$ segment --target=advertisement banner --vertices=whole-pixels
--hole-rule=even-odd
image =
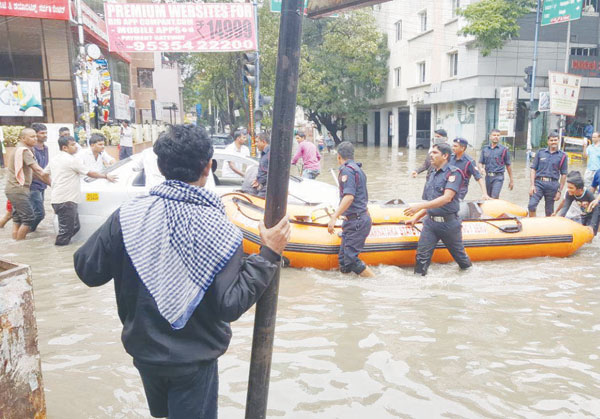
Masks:
[[[32,117],[43,116],[43,112],[41,86],[41,82],[19,81],[14,81],[0,80],[0,116],[23,116]]]
[[[69,0],[0,0],[0,16],[12,16],[43,19],[66,20],[70,20],[70,15]]]
[[[105,18],[109,40],[110,51],[133,52],[209,52],[248,51],[257,49],[254,10],[252,3],[168,3],[164,4],[148,3],[105,3]]]
[[[516,115],[516,110],[515,91],[513,87],[500,87],[499,110],[498,128],[500,131],[502,136],[509,137],[514,137],[514,130]]]
[[[550,94],[550,113],[571,116],[575,116],[579,95],[582,77],[582,76],[572,74],[548,71]]]

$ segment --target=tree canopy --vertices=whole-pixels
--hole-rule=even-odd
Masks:
[[[502,48],[507,40],[519,34],[519,25],[517,19],[536,9],[536,0],[481,0],[481,1],[473,3],[464,8],[459,10],[459,14],[466,19],[467,25],[462,28],[460,32],[463,35],[471,35],[475,37],[475,44],[479,48],[483,56],[487,56],[495,49]]]
[[[305,19],[304,24],[298,98],[298,104],[304,108],[309,118],[320,128],[324,126],[334,135],[334,139],[339,142],[336,131],[345,129],[347,122],[366,122],[369,101],[382,95],[386,83],[388,50],[385,37],[377,29],[371,10],[360,10],[334,18],[315,20]],[[208,99],[219,105],[219,118],[223,123],[235,126],[247,122],[245,88],[242,81],[242,53],[200,53],[179,56],[185,67],[184,98],[187,109],[198,103],[208,104]],[[263,96],[273,96],[274,92],[280,15],[270,12],[269,3],[265,2],[259,9],[260,91]],[[270,124],[270,106],[265,106],[265,124]],[[234,109],[239,109],[241,116],[237,118],[233,116]]]

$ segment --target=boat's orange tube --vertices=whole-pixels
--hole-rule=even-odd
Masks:
[[[463,240],[467,253],[473,261],[504,259],[518,259],[544,256],[563,257],[570,256],[584,244],[592,240],[593,236],[591,229],[562,217],[512,219],[514,218],[463,221]],[[283,254],[292,267],[310,267],[327,270],[337,268],[338,264],[337,254],[341,240],[338,234],[328,234],[327,227],[328,218],[316,221],[309,220],[302,222],[292,218],[292,228],[291,239]],[[377,221],[372,215],[374,223],[360,258],[368,265],[388,265],[407,266],[414,265],[416,251],[419,235],[420,224],[414,229],[405,225],[397,218],[390,222]],[[256,254],[259,250],[258,222],[263,219],[263,208],[255,204],[251,197],[244,197],[240,195],[224,195],[223,200],[229,219],[244,232],[244,252]],[[434,262],[445,263],[453,259],[440,241],[433,257]],[[341,227],[337,226],[336,233],[341,233]]]

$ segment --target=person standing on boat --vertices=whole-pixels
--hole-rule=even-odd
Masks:
[[[344,219],[342,226],[342,240],[338,255],[340,270],[343,274],[352,272],[365,277],[374,277],[373,271],[360,260],[358,256],[362,252],[367,237],[371,229],[372,221],[367,207],[368,203],[368,194],[365,174],[360,163],[354,161],[354,146],[349,141],[344,141],[337,146],[337,160],[340,165],[338,177],[340,200],[339,208],[331,215],[328,225],[329,234],[334,234],[334,227],[338,218],[343,215]]]
[[[320,165],[321,155],[315,145],[311,142],[306,140],[306,135],[303,131],[298,131],[295,136],[295,138],[299,145],[297,152],[292,159],[291,164],[295,165],[301,157],[303,163],[302,178],[315,179],[320,173]]]
[[[548,137],[548,147],[537,152],[531,165],[530,178],[530,197],[528,208],[530,217],[535,217],[537,206],[543,197],[545,201],[545,215],[550,216],[554,211],[554,202],[560,199],[562,191],[564,187],[568,170],[568,159],[566,153],[559,149],[559,136],[557,131],[552,131]]]
[[[432,149],[434,145],[443,143],[447,143],[447,132],[443,129],[438,129],[434,131],[434,137],[432,141],[432,144],[426,157],[422,165],[411,173],[412,178],[416,178],[418,174],[423,173],[421,172],[428,171],[431,167],[431,158],[429,153]]]
[[[423,196],[424,202],[410,205],[405,211],[406,215],[414,217],[405,224],[413,227],[419,220],[425,217],[418,244],[414,273],[426,276],[437,243],[441,240],[461,269],[467,269],[473,265],[465,251],[462,239],[462,222],[458,216],[459,206],[458,196],[463,179],[460,170],[449,164],[452,149],[446,144],[438,144],[433,146],[431,153],[432,168],[428,173],[428,177],[424,189]]]
[[[504,175],[505,169],[509,176],[509,190],[513,190],[514,184],[511,163],[510,152],[506,146],[499,144],[500,136],[500,130],[494,129],[490,132],[489,139],[490,144],[482,148],[479,163],[479,167],[481,172],[485,173],[485,182],[488,195],[494,199],[498,199],[504,182]]]
[[[450,159],[449,164],[459,169],[463,177],[463,182],[458,193],[458,199],[463,201],[468,192],[469,181],[472,176],[478,183],[482,192],[482,198],[485,200],[490,199],[487,193],[485,183],[474,159],[467,154],[466,151],[468,144],[467,140],[461,137],[453,139],[452,151],[453,153]]]
[[[154,146],[160,170],[167,180],[151,189],[149,194],[136,197],[116,210],[74,255],[75,270],[82,282],[91,287],[101,286],[113,279],[119,317],[123,325],[121,339],[124,347],[140,374],[151,415],[155,417],[216,419],[218,415],[218,358],[227,351],[232,336],[230,322],[235,321],[255,303],[269,285],[281,260],[281,254],[291,234],[287,217],[268,230],[261,221],[259,228],[262,245],[259,253],[244,257],[241,231],[227,219],[220,197],[204,187],[211,173],[212,143],[204,128],[188,125],[174,125],[161,135]]]

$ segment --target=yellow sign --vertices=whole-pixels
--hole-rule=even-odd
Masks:
[[[583,163],[584,158],[582,153],[567,152],[568,157],[569,159],[568,161],[569,165],[577,163]]]
[[[99,193],[86,193],[86,201],[91,202],[95,201],[99,201]]]

